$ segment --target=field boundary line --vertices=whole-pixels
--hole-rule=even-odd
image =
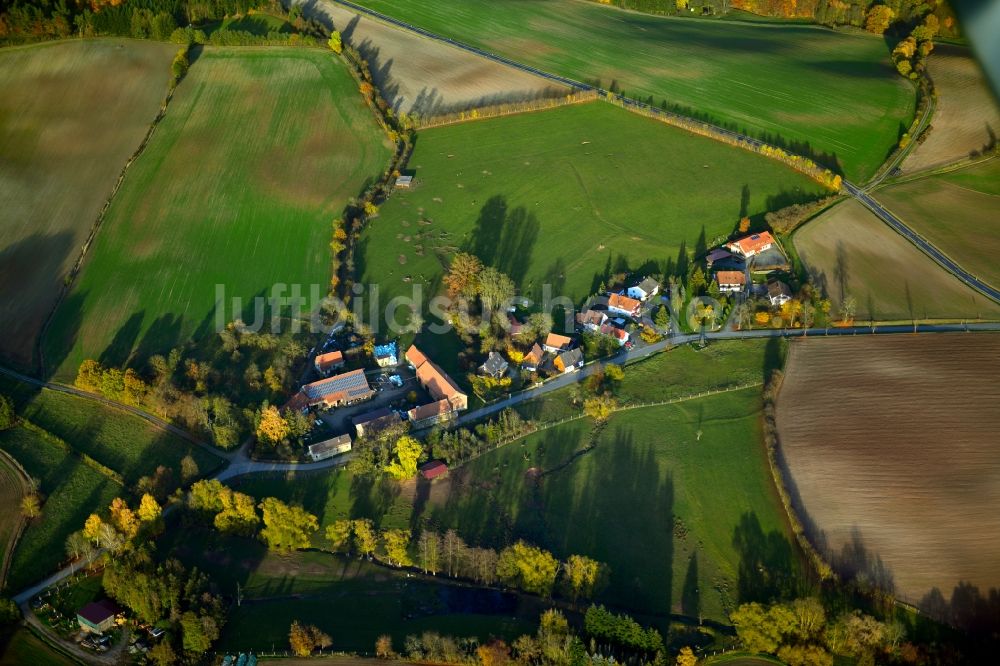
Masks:
[[[947,164],[918,171],[892,179],[887,179],[872,190],[877,191],[881,189],[913,182],[936,176],[943,175],[982,165],[994,160],[1000,159],[1000,152],[993,152],[974,158],[964,158]]]
[[[73,266],[66,275],[56,300],[39,333],[37,341],[38,367],[41,375],[45,375],[44,340],[56,313],[69,293],[81,270],[99,230],[113,201],[120,189],[132,164],[142,155],[160,123],[167,113],[168,106],[174,94],[177,84],[172,85],[168,82],[168,89],[157,113],[151,122],[145,135],[134,152],[125,163],[109,195],[96,218]]]
[[[596,93],[587,93],[587,91],[574,91],[567,94],[542,98],[523,102],[512,102],[480,107],[474,107],[464,111],[458,111],[416,120],[416,126],[418,130],[428,129],[465,123],[480,120],[485,120],[554,109],[577,104],[592,102],[598,99]],[[525,108],[504,108],[523,106]]]
[[[0,571],[0,590],[4,590],[6,583],[6,577],[9,571],[16,546],[29,520],[20,512],[18,523],[4,547],[4,554],[3,567]],[[27,496],[34,489],[34,481],[17,459],[4,450],[0,448],[0,459],[11,468],[14,474],[20,481],[23,496]]]
[[[654,107],[643,102],[609,90],[564,76],[545,71],[504,56],[455,40],[346,0],[328,0],[354,11],[379,20],[388,24],[458,48],[488,59],[581,91],[592,91],[602,98],[627,110],[650,117],[700,135],[777,160],[817,181],[835,191],[841,190],[840,175],[822,167],[810,158],[795,154],[756,138],[704,121]]]

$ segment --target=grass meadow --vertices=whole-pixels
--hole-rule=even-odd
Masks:
[[[88,455],[109,468],[121,474],[127,484],[132,484],[142,476],[152,474],[160,464],[172,468],[178,478],[181,458],[189,454],[194,458],[202,473],[207,473],[219,466],[222,459],[177,436],[163,431],[141,419],[116,409],[99,404],[93,401],[46,389],[27,391],[21,387],[15,395],[19,414],[66,442],[75,450]],[[0,380],[0,387],[8,388],[12,383]]]
[[[55,42],[0,50],[0,172],[0,296],[5,323],[0,355],[24,367],[31,365],[42,325],[54,306],[64,279],[78,258],[83,245],[123,166],[140,144],[167,91],[170,63],[177,47],[166,44],[124,39],[104,39]]]
[[[75,666],[79,663],[71,658],[55,651],[38,638],[28,628],[18,627],[7,629],[0,634],[0,666],[20,666],[24,664],[31,664],[35,666]]]
[[[951,320],[1000,319],[1000,307],[947,272],[910,242],[894,231],[855,200],[848,200],[838,204],[797,230],[793,236],[794,246],[813,283],[830,296],[836,313],[847,295],[853,296],[857,304],[855,320],[860,323],[873,321]],[[962,222],[929,220],[922,227],[914,225],[915,229],[924,233],[933,223],[956,227]],[[903,222],[911,225],[911,219],[903,214]],[[965,231],[971,237],[972,229],[967,227]]]
[[[658,272],[668,260],[675,260],[683,246],[690,254],[702,233],[709,241],[730,234],[743,212],[755,217],[791,201],[811,200],[821,195],[823,187],[774,161],[627,112],[608,104],[593,102],[539,112],[435,128],[420,132],[409,166],[416,179],[412,190],[396,190],[367,228],[356,252],[358,278],[379,285],[383,303],[393,296],[408,294],[419,283],[428,297],[438,290],[443,269],[457,249],[471,252],[513,277],[523,293],[538,297],[545,282],[553,286],[553,295],[565,295],[578,300],[595,291],[604,276],[626,264],[634,270],[647,266]]]
[[[81,275],[57,312],[44,344],[48,368],[64,379],[74,376],[80,361],[91,357],[112,365],[141,360],[192,338],[196,340],[214,331],[216,285],[224,285],[227,297],[267,295],[275,283],[307,285],[317,284],[324,294],[330,277],[331,221],[340,214],[349,197],[355,196],[386,167],[391,150],[344,65],[330,53],[303,49],[204,48],[178,88],[169,109],[143,156],[134,164],[114,202]]]
[[[0,447],[19,461],[29,474],[39,482],[39,489],[45,498],[41,518],[32,521],[22,535],[14,552],[7,580],[8,589],[17,590],[41,579],[65,559],[64,542],[70,533],[81,528],[86,517],[92,512],[110,503],[113,498],[122,494],[123,489],[119,484],[98,472],[40,433],[20,426],[0,433]]]
[[[475,460],[432,488],[424,513],[431,524],[457,528],[469,541],[498,546],[519,537],[551,549],[559,558],[580,552],[610,565],[610,583],[601,600],[635,611],[656,614],[674,613],[723,621],[740,601],[762,596],[757,564],[794,587],[802,573],[766,463],[761,434],[759,389],[748,389],[671,406],[646,408],[618,413],[596,434],[590,421],[580,420],[546,430]]]
[[[1000,159],[994,159],[960,170],[901,183],[880,189],[877,194],[878,199],[909,226],[969,271],[995,286],[1000,285],[1000,264],[996,261],[1000,251]]]
[[[849,179],[862,180],[876,171],[914,115],[915,88],[894,72],[885,40],[864,34],[837,32],[819,26],[703,20],[653,16],[568,0],[446,0],[432,4],[418,0],[360,0],[360,4],[440,34],[545,70],[585,81],[599,80],[605,88],[614,82],[629,95],[688,107],[718,123],[724,123],[755,135],[810,145],[798,147],[799,152],[827,155],[823,161],[842,170]]]

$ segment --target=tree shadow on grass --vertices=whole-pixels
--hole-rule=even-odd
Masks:
[[[486,265],[493,266],[513,279],[518,286],[522,286],[525,275],[531,266],[532,254],[539,235],[540,225],[535,214],[528,211],[522,206],[510,209],[505,197],[497,195],[487,200],[481,209],[470,238],[462,250],[474,254]]]
[[[130,360],[141,330],[145,312],[139,311],[131,315],[119,328],[107,346],[97,359],[101,366],[119,368],[125,366]]]
[[[740,602],[768,602],[793,598],[801,587],[792,547],[784,535],[775,530],[765,533],[755,513],[747,512],[742,515],[738,524],[734,529],[732,543],[739,556],[737,587]]]

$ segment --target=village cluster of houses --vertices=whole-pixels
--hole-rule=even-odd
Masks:
[[[338,350],[317,355],[314,359],[314,368],[322,379],[303,385],[298,393],[285,405],[285,409],[304,410],[311,408],[334,409],[362,403],[374,397],[377,391],[370,383],[363,368],[340,373],[345,364],[343,353]],[[451,420],[460,412],[468,409],[468,397],[452,378],[413,344],[405,353],[405,361],[413,371],[418,382],[431,398],[430,402],[413,407],[405,414],[412,427],[418,429]],[[387,406],[352,417],[351,422],[356,437],[366,437],[403,421],[403,415]],[[349,432],[308,446],[309,457],[315,462],[351,451],[353,439]],[[400,364],[397,342],[374,346],[373,355],[376,364],[382,368],[394,368]]]

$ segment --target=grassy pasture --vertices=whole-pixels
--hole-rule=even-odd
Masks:
[[[576,421],[536,434],[484,456],[455,471],[446,482],[433,484],[424,514],[433,525],[457,528],[469,541],[499,546],[518,537],[545,546],[562,558],[574,553],[586,554],[610,565],[611,579],[603,600],[641,613],[680,613],[723,621],[739,601],[755,596],[758,587],[745,568],[757,557],[774,574],[794,584],[802,571],[785,526],[781,505],[773,489],[761,442],[759,389],[749,389],[665,407],[653,407],[616,414],[596,436],[589,421]],[[738,534],[746,538],[741,547],[734,544]]]
[[[539,297],[543,283],[553,284],[553,295],[565,295],[578,300],[596,290],[603,276],[624,261],[635,270],[650,262],[657,271],[685,245],[690,253],[702,232],[708,240],[729,234],[739,219],[744,196],[748,215],[758,216],[788,201],[814,199],[823,191],[820,185],[773,161],[640,117],[607,104],[594,102],[546,111],[429,129],[420,133],[409,167],[417,174],[413,190],[396,190],[364,233],[357,252],[358,276],[365,282],[379,284],[383,304],[396,295],[410,295],[415,284],[421,284],[427,297],[436,293],[444,266],[455,249],[466,249],[512,276],[524,293]]]
[[[34,345],[55,300],[123,166],[141,142],[166,93],[170,62],[177,48],[171,45],[123,39],[77,40],[3,49],[0,53],[0,171],[0,283],[0,307],[4,311],[5,332],[0,344],[0,354],[23,367],[32,363]]]
[[[880,201],[916,231],[972,273],[994,285],[1000,285],[1000,266],[997,261],[1000,250],[1000,159],[994,160],[958,171],[893,185],[879,190],[877,195]]]
[[[31,476],[39,481],[39,488],[45,499],[42,516],[29,524],[15,549],[7,579],[8,588],[16,590],[41,579],[64,559],[64,541],[70,533],[81,528],[89,513],[107,504],[122,493],[121,486],[96,471],[40,434],[22,427],[0,432],[0,447],[17,459]]]
[[[836,311],[845,296],[852,295],[857,300],[856,318],[857,322],[938,319],[1000,319],[1000,306],[963,284],[853,199],[838,204],[796,231],[793,237],[794,245],[814,284],[823,289],[832,300]],[[911,219],[904,215],[902,219],[909,225]],[[971,229],[963,232],[971,236]]]
[[[825,535],[825,543],[835,555],[846,545],[853,545],[845,565],[865,572],[879,557],[894,580],[897,596],[916,605],[935,586],[948,598],[958,581],[967,581],[983,590],[1000,585],[1000,520],[995,509],[1000,498],[998,442],[1000,386],[1000,336],[989,334],[938,334],[923,336],[862,337],[839,340],[812,339],[793,342],[777,408],[783,453],[806,514]]]
[[[3,573],[6,566],[8,556],[14,545],[13,541],[16,535],[16,531],[21,519],[19,508],[26,489],[26,482],[18,471],[8,463],[5,458],[0,457],[0,506],[7,507],[0,516],[0,589],[4,589],[4,580]]]
[[[330,275],[330,223],[342,210],[345,203],[385,168],[391,151],[343,64],[328,52],[285,48],[251,49],[205,47],[182,83],[143,157],[135,163],[115,200],[79,280],[57,313],[45,344],[47,364],[62,378],[72,377],[82,359],[96,358],[115,365],[169,349],[181,341],[213,334],[216,285],[224,285],[227,298],[267,295],[275,283],[302,284],[304,296],[315,283],[324,294]]]
[[[76,666],[78,662],[54,650],[37,637],[27,628],[19,627],[0,632],[0,666],[21,666],[26,663],[35,666]]]
[[[914,149],[903,163],[902,170],[907,173],[940,166],[966,158],[973,152],[979,152],[996,141],[996,135],[1000,130],[1000,108],[976,59],[968,49],[947,45],[938,46],[928,62],[928,73],[933,82],[938,101],[932,120],[932,128],[926,139]]]
[[[809,142],[809,152],[827,154],[829,162],[841,165],[849,179],[860,180],[875,172],[913,116],[914,88],[893,71],[885,41],[866,34],[836,32],[816,26],[767,23],[741,23],[652,16],[568,0],[447,0],[433,4],[417,0],[361,0],[360,4],[437,33],[545,70],[582,80],[599,79],[606,88],[614,81],[631,96],[663,98],[755,135],[770,135],[791,142]]]
[[[170,467],[179,479],[180,460],[190,453],[204,474],[219,466],[221,459],[179,437],[163,431],[139,418],[96,402],[46,389],[39,391],[27,391],[23,385],[15,385],[5,380],[0,380],[0,387],[15,386],[19,414],[66,442],[77,451],[87,454],[102,464],[120,473],[128,484],[134,483],[141,476],[153,473],[159,464]]]

